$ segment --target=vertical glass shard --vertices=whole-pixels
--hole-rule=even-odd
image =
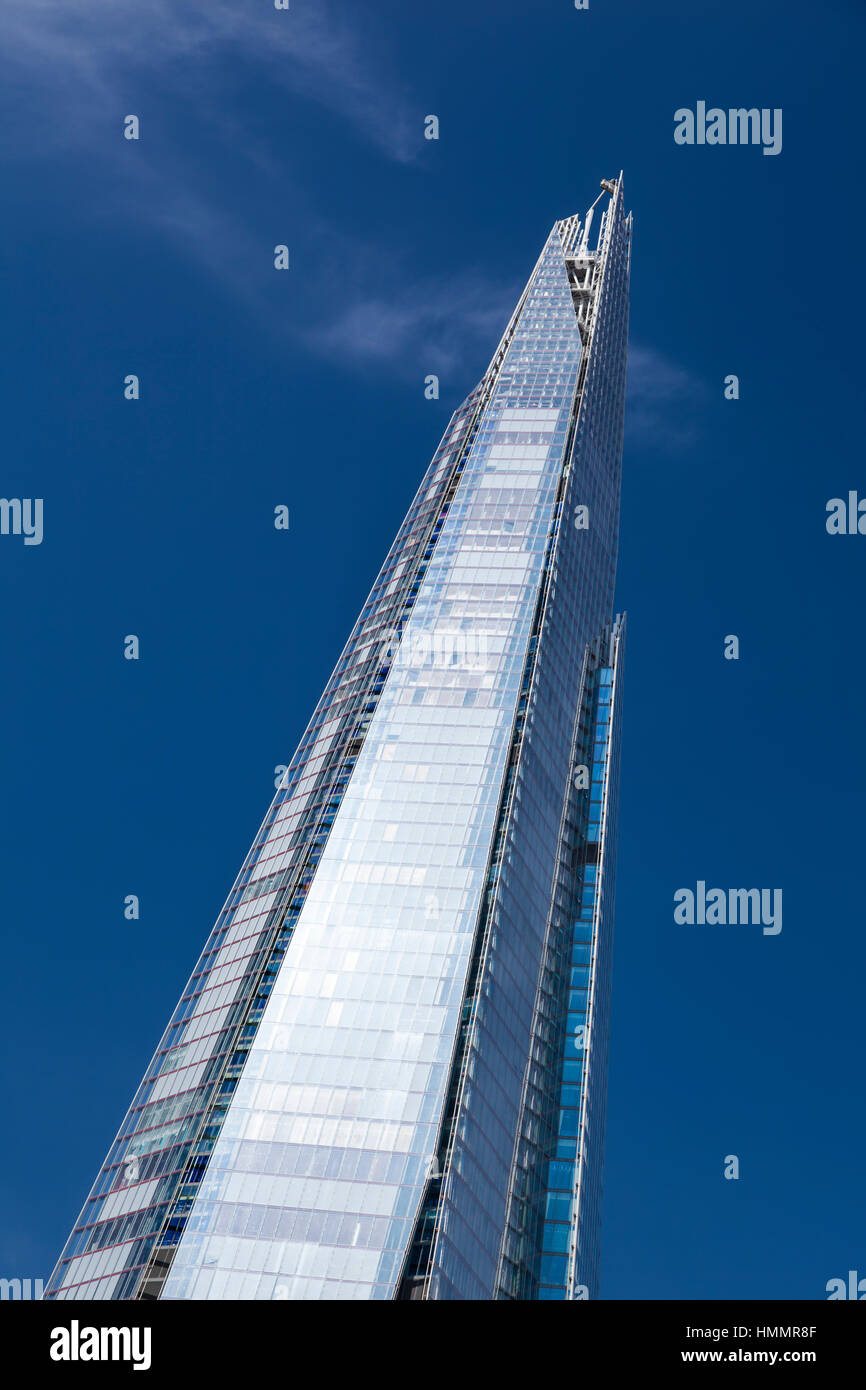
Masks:
[[[626,354],[630,226],[620,179],[606,182],[608,201],[590,248],[585,218],[555,224],[485,376],[451,421],[49,1282],[48,1298],[285,1299],[576,1299],[596,1292],[609,996],[623,622],[613,619]]]

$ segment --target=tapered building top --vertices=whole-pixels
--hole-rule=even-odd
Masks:
[[[483,379],[455,412],[153,1059],[49,1284],[48,1297],[201,1299],[581,1298],[596,1288],[609,995],[623,621],[613,614],[622,453],[630,234],[620,177],[606,181],[589,214],[556,222]]]

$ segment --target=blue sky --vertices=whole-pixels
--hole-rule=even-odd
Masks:
[[[44,543],[1,536],[3,683],[0,885],[5,953],[1,1275],[46,1278],[272,795],[274,766],[287,762],[450,414],[482,373],[553,220],[584,208],[621,167],[634,217],[630,380],[618,600],[629,616],[602,1296],[609,1298],[822,1298],[828,1279],[866,1268],[862,1104],[864,537],[826,535],[826,500],[866,486],[858,407],[863,306],[860,63],[866,18],[861,4],[592,1],[584,13],[565,0],[400,1],[296,0],[285,14],[258,0],[32,0],[0,10],[4,497],[44,497]],[[672,894],[698,881],[784,889],[783,932],[675,925]],[[675,145],[673,111],[697,104],[783,108],[783,150]],[[274,244],[289,244],[291,271],[273,271]],[[140,141],[122,139],[125,114],[141,117]],[[141,400],[123,401],[126,374],[141,376]],[[121,656],[126,633],[142,640],[137,664]],[[722,658],[727,633],[741,637],[740,661]],[[141,920],[124,920],[126,894],[141,896]],[[288,534],[271,526],[278,503],[291,508]],[[424,400],[427,373],[440,374],[441,400]],[[739,1155],[741,1179],[723,1180],[725,1155]],[[428,113],[440,116],[439,142],[422,138]],[[740,400],[723,399],[726,374],[739,375]]]

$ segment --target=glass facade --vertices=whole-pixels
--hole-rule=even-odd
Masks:
[[[597,1289],[613,895],[623,622],[612,614],[620,489],[630,234],[620,179],[607,182],[595,246],[588,243],[592,214],[555,224],[485,377],[453,417],[52,1276],[46,1298],[283,1299],[548,1299],[594,1297]]]

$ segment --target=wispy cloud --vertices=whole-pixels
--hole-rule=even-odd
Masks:
[[[421,118],[382,35],[361,19],[358,7],[321,0],[279,12],[266,0],[0,0],[0,52],[10,119],[0,121],[0,141],[9,157],[70,156],[99,171],[91,201],[80,208],[82,218],[121,221],[165,239],[196,273],[204,274],[257,319],[263,331],[299,342],[307,349],[353,370],[413,377],[434,373],[453,380],[483,371],[521,288],[500,283],[484,268],[469,266],[446,278],[420,268],[416,249],[402,248],[384,228],[359,235],[322,212],[322,187],[262,118],[262,110],[279,114],[290,99],[305,130],[323,109],[371,152],[399,165],[414,161],[423,146]],[[287,240],[294,261],[290,282],[273,272],[273,245]],[[132,111],[142,119],[142,140],[133,145],[122,138],[122,117]],[[243,97],[265,91],[267,100],[254,116]]]
[[[450,276],[419,271],[416,249],[359,240],[345,228],[323,219],[301,191],[292,193],[293,212],[303,229],[303,249],[291,245],[293,269],[284,277],[273,270],[273,246],[264,234],[260,215],[255,219],[233,199],[218,199],[211,189],[184,183],[180,176],[166,180],[164,168],[138,161],[135,180],[135,207],[145,203],[151,229],[171,240],[175,250],[237,302],[275,339],[294,339],[316,355],[350,369],[377,374],[385,369],[394,377],[408,379],[433,373],[453,379],[461,372],[482,372],[509,317],[522,285],[500,281],[480,267],[463,268]]]
[[[94,98],[126,110],[126,95],[136,78],[146,75],[175,90],[220,105],[220,89],[212,75],[225,62],[251,65],[263,81],[333,111],[350,122],[354,130],[397,161],[413,160],[418,148],[417,130],[410,135],[411,109],[407,93],[375,35],[352,28],[327,0],[317,0],[317,6],[278,11],[259,0],[150,0],[145,5],[108,0],[25,0],[0,6],[0,41],[7,78],[15,83],[17,101],[31,97],[25,119],[37,121],[41,111],[57,139],[71,139],[91,126]],[[62,127],[52,120],[59,109],[65,113]],[[16,123],[19,139],[25,123]]]
[[[479,272],[464,272],[450,279],[406,277],[395,296],[360,297],[343,308],[331,321],[309,335],[310,347],[355,365],[378,365],[387,361],[404,366],[407,371],[442,374],[473,362],[482,371],[507,321],[519,288],[495,283]]]
[[[700,437],[697,415],[706,396],[706,388],[703,382],[653,348],[633,342],[629,344],[627,386],[626,435],[630,441],[643,447],[650,446],[664,451],[688,449]]]
[[[86,219],[125,221],[162,237],[198,272],[208,276],[274,335],[295,337],[305,348],[355,370],[448,374],[460,368],[482,371],[520,287],[500,285],[481,270],[468,268],[447,279],[419,271],[417,256],[374,233],[364,239],[320,212],[321,192],[305,169],[245,110],[240,92],[270,90],[275,113],[286,96],[343,120],[351,136],[394,163],[412,162],[422,144],[420,119],[384,43],[353,18],[353,8],[318,0],[315,6],[279,11],[259,0],[148,0],[145,5],[108,0],[30,0],[0,7],[0,62],[7,78],[6,157],[33,159],[54,154],[85,160],[100,172],[97,195],[80,212]],[[293,260],[290,315],[272,266],[274,242],[290,241]],[[122,117],[131,111],[142,119],[142,140],[133,146],[122,138]]]

